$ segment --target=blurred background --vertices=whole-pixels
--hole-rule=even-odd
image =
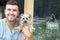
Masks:
[[[34,37],[33,35],[33,40],[60,40],[60,26],[59,24],[59,29],[58,30],[54,29],[53,30],[49,29],[46,29],[46,24],[49,20],[49,19],[53,13],[55,16],[55,17],[57,20],[56,19],[57,23],[59,23],[60,25],[60,0],[34,0],[34,26],[36,29],[34,33],[33,32]],[[0,19],[5,17],[4,14],[4,8],[7,1],[10,1],[8,0],[0,0]],[[23,13],[24,11],[24,0],[15,0],[19,3],[20,7],[20,12]]]

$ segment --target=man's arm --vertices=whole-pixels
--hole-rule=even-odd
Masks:
[[[31,35],[26,37],[26,40],[32,40],[32,33]]]
[[[26,36],[26,40],[32,40],[32,32],[31,34],[30,30],[28,26],[25,26],[22,31],[23,31]]]

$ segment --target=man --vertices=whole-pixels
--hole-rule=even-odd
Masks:
[[[13,0],[11,0],[7,2],[4,10],[4,15],[5,13],[6,18],[0,20],[0,40],[19,40],[17,39],[18,37],[18,33],[16,34],[13,33],[15,26],[16,28],[19,24],[19,20],[18,22],[17,17],[19,14],[19,6],[17,2]],[[23,30],[23,31],[27,37],[26,40],[31,40],[32,38],[31,39],[32,35],[28,27],[25,27]]]

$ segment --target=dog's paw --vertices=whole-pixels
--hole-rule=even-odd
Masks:
[[[16,27],[14,30],[14,35],[16,32],[19,33],[21,29],[20,27]]]
[[[35,29],[31,24],[30,29],[30,31],[33,32],[35,31]]]

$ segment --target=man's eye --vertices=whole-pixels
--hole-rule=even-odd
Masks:
[[[12,11],[17,11],[15,9]]]
[[[11,11],[11,9],[8,9],[8,11]]]

